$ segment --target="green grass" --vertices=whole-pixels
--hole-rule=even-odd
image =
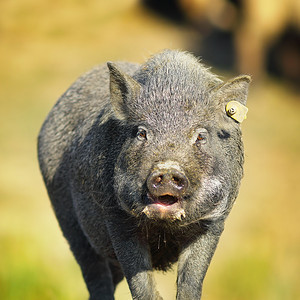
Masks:
[[[142,61],[152,53],[164,48],[185,48],[186,41],[193,37],[192,33],[164,22],[146,13],[136,5],[136,1],[81,1],[77,0],[40,2],[32,0],[19,1],[1,1],[0,6],[0,83],[0,299],[86,299],[88,295],[79,270],[58,227],[39,173],[36,155],[36,138],[40,127],[50,108],[75,78],[95,64],[111,60]],[[246,154],[245,176],[237,203],[228,219],[226,228],[206,278],[204,286],[204,300],[226,299],[239,300],[292,300],[300,298],[300,288],[298,283],[300,264],[300,239],[299,216],[300,206],[299,165],[300,142],[299,95],[294,94],[280,82],[268,79],[251,89],[249,100],[249,115],[243,125]],[[175,271],[168,275],[157,274],[158,287],[166,299],[175,299]],[[125,280],[117,290],[117,299],[131,299]]]

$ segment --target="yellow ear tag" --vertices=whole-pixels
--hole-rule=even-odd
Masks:
[[[245,119],[246,119],[246,115],[248,111],[248,108],[237,101],[232,101],[228,102],[225,109],[226,109],[227,115],[234,119],[235,120],[240,123]]]

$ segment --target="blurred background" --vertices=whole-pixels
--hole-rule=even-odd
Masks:
[[[38,168],[36,150],[37,133],[47,114],[58,98],[78,76],[96,64],[117,60],[142,62],[156,52],[166,48],[173,48],[191,51],[225,79],[243,72],[253,76],[248,103],[249,110],[248,118],[243,124],[243,130],[246,156],[245,175],[238,199],[226,223],[225,230],[204,282],[203,300],[261,300],[300,299],[299,271],[300,267],[300,142],[299,138],[300,128],[300,52],[299,48],[300,12],[300,1],[294,0],[230,0],[67,0],[63,1],[51,0],[1,0],[0,5],[0,299],[75,299],[87,299],[88,295],[79,269],[61,233],[51,208]],[[176,265],[173,271],[166,274],[156,273],[158,287],[165,299],[175,299]],[[124,280],[117,289],[116,299],[131,299],[127,285]]]

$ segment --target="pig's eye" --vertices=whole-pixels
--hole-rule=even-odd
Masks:
[[[137,133],[136,135],[137,139],[142,140],[140,141],[147,140],[147,133],[145,129],[143,128],[139,128]]]
[[[208,133],[207,130],[203,129],[197,133],[196,142],[195,140],[196,144],[203,144],[207,142],[207,137]]]
[[[199,133],[197,137],[197,142],[204,141],[205,140],[205,136],[201,133]]]

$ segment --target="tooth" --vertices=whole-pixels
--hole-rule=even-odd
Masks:
[[[181,209],[181,215],[184,219],[185,217],[185,213],[184,209]]]
[[[180,210],[176,212],[175,217],[175,219],[181,220],[183,220],[181,219],[185,217],[185,213],[184,209],[180,209]]]
[[[143,210],[142,212],[145,213],[148,217],[150,215],[149,208],[146,206]]]

